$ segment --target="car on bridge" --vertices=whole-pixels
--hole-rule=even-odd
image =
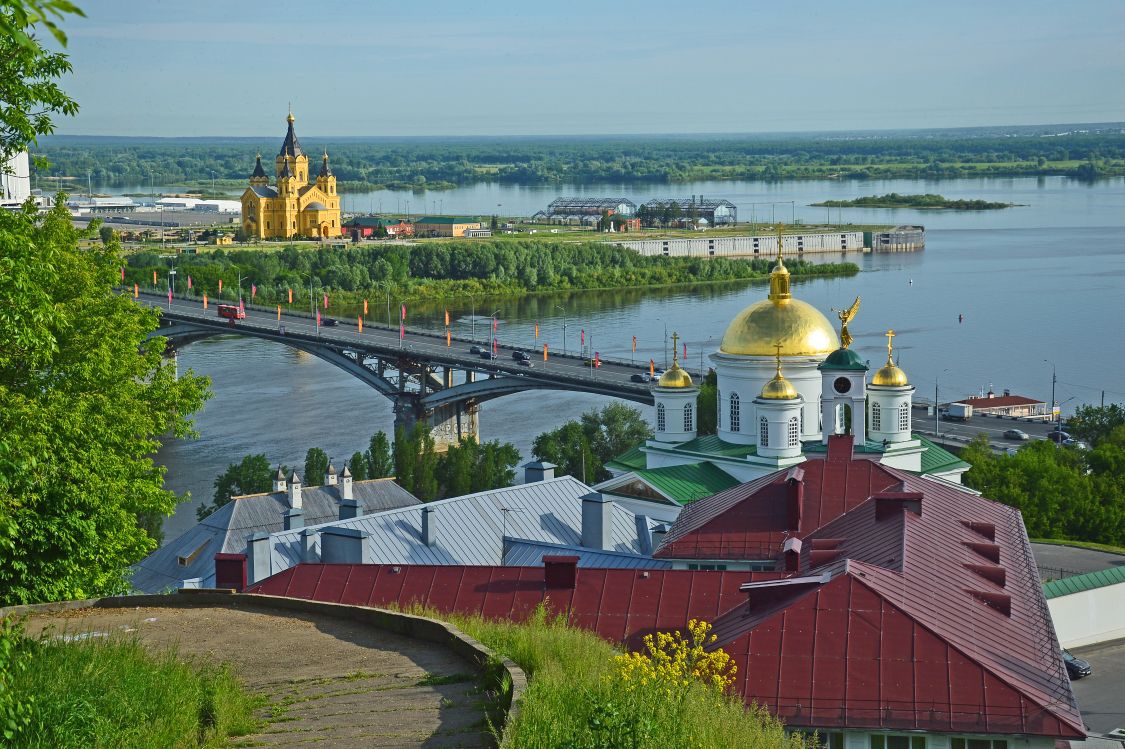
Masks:
[[[482,353],[481,347],[477,345],[470,346],[470,353],[473,354],[478,355]]]
[[[518,365],[530,368],[534,366],[529,358],[522,358],[517,361]]]
[[[512,358],[518,362],[530,361],[530,356],[526,353],[522,351],[513,351]]]
[[[1003,434],[1003,438],[1018,441],[1026,441],[1030,440],[1030,435],[1022,430],[1016,429],[1008,429]]]
[[[1059,430],[1053,430],[1047,433],[1046,438],[1057,444],[1062,444],[1066,441],[1071,439],[1071,435],[1065,431]]]
[[[326,317],[322,319],[321,325],[326,326],[333,327],[338,325],[338,321],[334,318]]]
[[[485,350],[480,352],[480,358],[486,360],[494,360],[498,357],[490,351]]]

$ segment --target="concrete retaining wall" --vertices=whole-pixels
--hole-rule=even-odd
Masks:
[[[753,257],[776,258],[779,238],[775,235],[761,235],[740,237],[722,236],[635,240],[618,240],[611,243],[634,251],[644,256],[694,257]],[[836,253],[862,251],[864,247],[862,232],[834,232],[830,233],[812,233],[801,235],[785,235],[783,243],[783,255],[789,257],[799,256],[808,253]]]
[[[527,685],[526,675],[514,661],[499,656],[487,647],[448,623],[423,617],[380,609],[258,594],[246,594],[215,590],[182,590],[175,594],[124,596],[0,608],[0,618],[90,608],[181,607],[228,606],[234,608],[251,608],[348,619],[403,636],[441,645],[477,666],[486,675],[498,666],[503,674],[499,692],[507,715],[505,726],[516,717]]]
[[[1125,582],[1052,598],[1047,601],[1058,638],[1063,647],[1076,647],[1125,638]]]

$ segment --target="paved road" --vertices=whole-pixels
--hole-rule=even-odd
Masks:
[[[1034,557],[1043,579],[1057,579],[1069,576],[1125,566],[1125,555],[1052,544],[1031,543]]]
[[[1125,639],[1071,650],[1072,653],[1090,662],[1092,669],[1092,675],[1073,682],[1072,686],[1088,728],[1092,732],[1105,733],[1125,726]]]
[[[487,337],[479,343],[454,338],[448,347],[444,335],[407,328],[405,340],[400,340],[398,328],[365,323],[361,334],[356,321],[339,319],[334,326],[317,325],[313,317],[282,313],[280,323],[275,310],[264,310],[247,307],[245,317],[229,329],[233,333],[255,330],[276,335],[281,327],[287,335],[298,335],[329,343],[337,343],[390,357],[400,354],[480,372],[502,374],[556,382],[569,381],[586,387],[635,400],[651,402],[651,386],[630,381],[633,375],[645,372],[649,368],[604,360],[597,372],[579,357],[550,351],[548,361],[543,361],[541,348],[537,351],[503,345],[498,345],[498,357],[494,360],[486,360],[470,352],[470,347],[476,344],[488,349]],[[140,293],[142,303],[165,310],[167,319],[201,323],[211,326],[226,324],[217,315],[217,301],[210,298],[208,310],[203,310],[201,299],[176,298],[169,304],[167,294]],[[531,355],[531,367],[520,366],[511,356],[517,349]]]

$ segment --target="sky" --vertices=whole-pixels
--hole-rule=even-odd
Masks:
[[[564,2],[324,0],[193,0],[167,1],[77,0],[88,16],[65,21],[74,73],[63,83],[82,108],[76,118],[59,120],[57,133],[140,136],[275,136],[291,102],[301,133],[322,136],[713,133],[887,129],[1125,121],[1125,3],[1120,0],[837,1],[777,0]]]

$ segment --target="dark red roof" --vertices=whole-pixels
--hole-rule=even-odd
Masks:
[[[1045,405],[1044,401],[1022,396],[996,396],[992,397],[977,397],[962,399],[955,402],[970,405],[975,409],[999,408],[1006,407],[1032,405]]]

